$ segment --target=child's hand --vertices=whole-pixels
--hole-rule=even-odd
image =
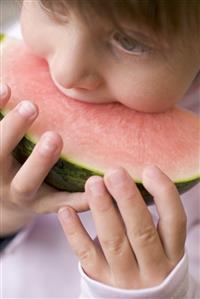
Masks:
[[[32,153],[23,166],[20,166],[13,157],[11,153],[38,115],[38,110],[35,105],[28,101],[22,101],[11,111],[6,115],[0,123],[0,138],[1,142],[0,155],[0,205],[2,218],[1,220],[0,235],[5,235],[16,231],[26,224],[28,220],[36,214],[41,213],[57,212],[59,208],[67,203],[78,211],[86,209],[83,198],[83,193],[71,194],[64,192],[59,192],[52,188],[42,183],[47,174],[53,165],[57,160],[60,154],[62,147],[62,140],[60,136],[53,132],[46,132],[41,138]],[[11,90],[6,86],[1,88],[0,103],[0,108],[2,108],[10,98]]]
[[[155,286],[161,283],[175,266],[184,254],[184,247],[186,232],[186,216],[177,191],[174,184],[158,168],[149,166],[144,170],[143,177],[143,182],[147,190],[153,195],[159,216],[159,220],[158,227],[155,227],[150,213],[143,199],[131,177],[121,168],[110,171],[105,174],[104,179],[96,176],[89,178],[86,184],[86,194],[95,224],[100,248],[90,237],[82,225],[75,211],[71,208],[64,208],[59,211],[59,218],[66,236],[71,246],[80,260],[82,266],[87,275],[96,280],[115,287],[131,289],[146,288]],[[117,206],[113,203],[111,196],[113,197]]]

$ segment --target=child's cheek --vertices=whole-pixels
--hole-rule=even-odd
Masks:
[[[152,113],[162,112],[168,109],[174,105],[178,101],[178,97],[176,93],[168,90],[168,86],[164,85],[163,82],[158,81],[156,85],[154,80],[141,78],[140,83],[136,84],[134,80],[129,84],[124,80],[124,85],[120,87],[113,82],[113,86],[112,93],[117,101],[128,107],[137,111]]]
[[[28,5],[27,6],[23,6],[22,9],[20,19],[21,31],[24,41],[29,48],[30,48],[32,52],[39,56],[44,58],[48,56],[48,52],[50,51],[50,47],[48,33],[45,28],[45,24],[41,23],[39,16],[38,19],[35,15],[34,9]]]
[[[165,68],[160,66],[152,68],[143,68],[142,71],[135,68],[132,76],[125,76],[125,70],[123,75],[119,72],[115,72],[113,76],[110,76],[110,81],[109,83],[111,88],[112,94],[117,101],[132,109],[143,112],[162,112],[169,109],[182,99],[185,93],[189,87],[191,83],[193,77],[186,77],[183,73],[182,75],[178,72],[173,73]]]

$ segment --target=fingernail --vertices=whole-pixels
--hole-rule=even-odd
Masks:
[[[105,189],[104,185],[102,181],[102,178],[98,177],[95,177],[94,179],[93,177],[91,181],[89,181],[89,189],[91,193],[95,196],[99,196],[105,194]]]
[[[1,82],[0,87],[0,97],[2,97],[6,95],[8,91],[8,88],[6,84],[2,84]]]
[[[57,143],[55,139],[55,137],[53,133],[49,132],[42,136],[42,138],[40,148],[39,148],[41,153],[45,155],[49,153],[53,153],[58,148]]]
[[[18,112],[23,116],[28,117],[34,116],[37,112],[35,105],[32,102],[28,101],[23,101],[19,103],[17,107]]]
[[[58,212],[59,216],[63,222],[67,222],[72,216],[72,214],[70,210],[71,209],[69,209],[65,207],[63,208],[61,208]]]
[[[155,178],[160,176],[160,172],[159,168],[154,165],[149,165],[151,166],[147,166],[144,171],[145,176],[149,177],[150,178]]]

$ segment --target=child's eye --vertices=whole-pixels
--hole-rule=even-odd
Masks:
[[[127,53],[140,54],[147,52],[148,52],[152,49],[150,47],[140,42],[133,38],[128,36],[123,33],[119,32],[115,32],[112,36],[112,44],[113,44],[118,47],[127,52]]]

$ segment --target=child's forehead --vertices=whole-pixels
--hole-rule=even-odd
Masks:
[[[48,10],[52,13],[68,16],[72,12],[92,30],[99,28],[110,28],[108,27],[123,28],[122,24],[126,24],[130,29],[131,25],[133,28],[138,27],[149,31],[149,33],[153,34],[162,41],[161,39],[170,41],[178,36],[184,35],[184,39],[189,35],[191,39],[191,32],[200,32],[200,1],[192,0],[182,0],[185,4],[180,6],[180,0],[165,1],[165,5],[163,5],[163,0],[85,0],[38,0],[42,7]]]
[[[52,13],[64,15],[69,16],[71,12],[75,13],[78,17],[89,23],[91,27],[92,27],[99,23],[108,24],[112,24],[119,25],[120,23],[125,21],[130,23],[148,23],[146,18],[144,15],[143,9],[138,10],[137,5],[132,5],[135,4],[139,1],[137,0],[77,0],[39,0],[41,7]]]
[[[148,33],[150,37],[150,35],[155,33],[153,29],[140,17],[139,18],[136,14],[134,18],[134,12],[130,13],[130,12],[124,4],[126,2],[112,0],[108,1],[100,0],[93,1],[87,0],[67,0],[61,0],[57,1],[51,0],[47,1],[43,0],[40,0],[41,7],[49,13],[54,15],[57,21],[68,20],[73,16],[89,29],[89,31],[95,35],[99,33],[100,34],[106,33],[115,29],[121,31],[134,31],[142,33],[142,31]],[[102,5],[103,1],[105,5]],[[113,2],[115,4],[113,7]],[[130,0],[126,1],[129,2]]]

